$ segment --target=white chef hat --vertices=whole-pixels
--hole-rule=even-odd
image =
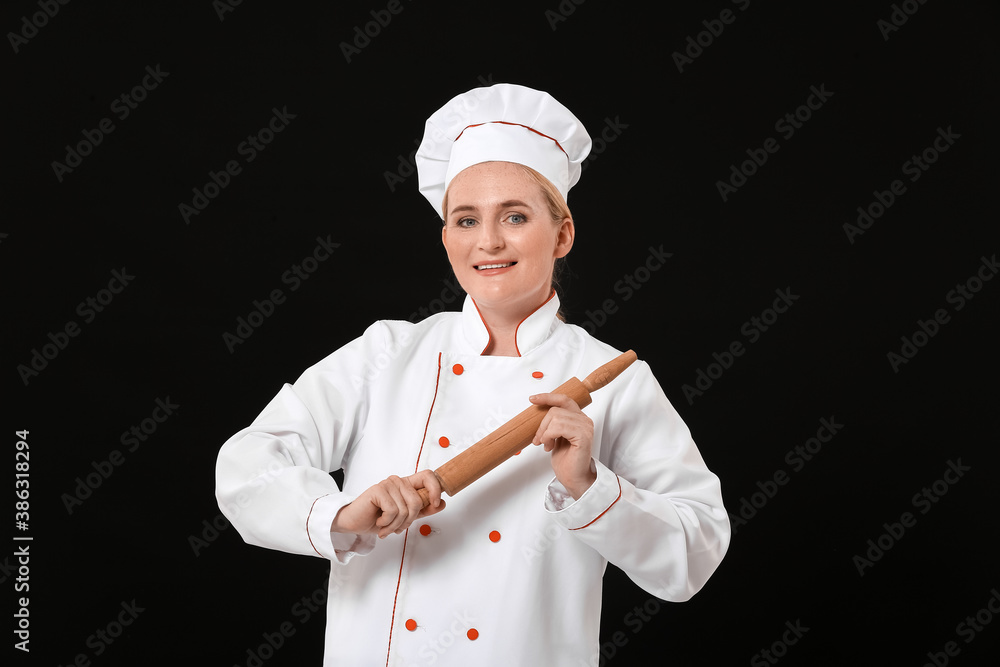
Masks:
[[[452,179],[465,168],[485,161],[503,161],[523,164],[536,170],[553,183],[566,200],[569,189],[579,181],[582,163],[591,149],[591,139],[583,125],[570,111],[547,93],[515,84],[496,84],[471,90],[455,97],[428,118],[423,139],[415,155],[420,191],[441,216],[444,193]]]

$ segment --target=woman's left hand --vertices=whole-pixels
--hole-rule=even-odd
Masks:
[[[531,443],[543,446],[546,452],[552,452],[551,464],[556,477],[576,500],[596,481],[596,473],[591,470],[593,434],[593,422],[572,399],[563,394],[544,393],[528,397],[534,405],[550,406]]]

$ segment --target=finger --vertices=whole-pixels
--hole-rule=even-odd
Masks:
[[[406,514],[403,521],[395,532],[400,533],[407,529],[413,521],[417,519],[423,510],[424,506],[422,497],[412,485],[411,480],[405,480],[401,485],[401,494],[406,505]]]
[[[412,521],[416,519],[423,506],[423,502],[416,490],[407,482],[401,480],[399,484],[394,489],[394,498],[398,504],[399,508],[399,513],[396,520],[387,528],[398,535],[407,529]]]
[[[381,499],[383,515],[376,524],[380,527],[379,537],[384,537],[396,531],[409,514],[408,505],[402,494],[400,486],[401,482],[400,478],[393,476],[382,482],[379,488],[384,492]]]
[[[447,503],[444,499],[440,499],[438,506],[434,507],[429,504],[419,513],[418,518],[424,518],[436,514],[446,508]]]
[[[571,398],[565,394],[553,393],[543,393],[529,396],[529,401],[534,404],[539,405],[544,405],[552,407],[559,407],[571,410],[579,411],[580,409],[577,403]]]
[[[428,469],[420,471],[409,478],[414,483],[414,488],[418,489],[423,488],[428,492],[429,503],[428,507],[437,508],[441,501],[442,490],[440,481],[435,473]]]
[[[395,478],[390,489],[390,493],[399,510],[394,521],[385,528],[387,534],[390,532],[399,534],[407,530],[414,520],[420,516],[424,507],[423,500],[413,485],[413,480],[409,478],[403,479]]]
[[[550,410],[546,412],[541,421],[538,428],[531,441],[533,443],[539,445],[545,444],[545,439],[548,434],[548,431],[554,417],[553,410]]]
[[[571,416],[567,417],[566,413],[560,408],[555,408],[549,411],[541,423],[534,442],[543,445],[546,452],[550,452],[557,447],[572,440],[572,436],[576,433],[575,422]]]
[[[377,508],[378,512],[377,516],[374,522],[374,529],[380,538],[385,537],[385,527],[391,524],[395,519],[398,512],[397,505],[385,489],[380,486],[373,489],[370,499],[371,503]]]

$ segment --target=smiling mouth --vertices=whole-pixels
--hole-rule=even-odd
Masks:
[[[483,270],[504,268],[512,266],[518,262],[507,262],[505,263],[498,263],[475,265],[474,269],[478,270]]]

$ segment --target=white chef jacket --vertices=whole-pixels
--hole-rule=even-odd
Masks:
[[[592,396],[594,402],[583,411],[594,421],[593,462],[598,480],[576,502],[553,476],[549,454],[530,446],[454,496],[441,513],[414,522],[405,533],[384,538],[330,532],[337,511],[383,478],[437,468],[528,407],[528,395],[550,391],[571,377],[582,378],[620,353],[556,317],[560,300],[554,295],[520,324],[516,332],[517,357],[482,356],[491,336],[470,296],[460,312],[439,313],[421,322],[378,321],[360,337],[305,371],[293,385],[285,385],[253,423],[222,446],[217,465],[217,497],[223,511],[247,543],[331,560],[324,665],[409,667],[418,665],[583,667],[598,665],[602,577],[608,560],[623,570],[640,587],[663,600],[684,601],[700,589],[724,557],[731,530],[716,476],[707,468],[687,428],[642,360]],[[343,490],[327,473],[344,468]]]

